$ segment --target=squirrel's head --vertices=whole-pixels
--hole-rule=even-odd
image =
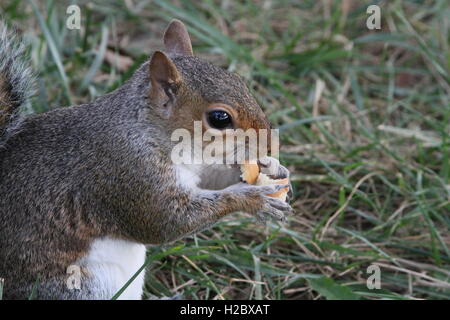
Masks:
[[[193,56],[191,41],[186,28],[183,23],[178,20],[172,20],[165,32],[164,37],[165,53],[157,50],[149,60],[151,87],[149,94],[150,105],[162,118],[167,119],[167,123],[171,130],[180,129],[185,129],[194,134],[194,121],[201,121],[203,133],[212,131],[214,136],[221,135],[225,141],[232,130],[226,129],[240,129],[245,132],[252,128],[256,134],[258,141],[264,142],[270,152],[270,124],[261,108],[252,96],[243,80],[237,75],[198,58]],[[263,139],[259,139],[263,134],[267,136]],[[208,145],[204,141],[203,148]],[[229,151],[236,153],[236,149]]]

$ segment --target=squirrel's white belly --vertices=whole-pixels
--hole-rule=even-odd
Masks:
[[[90,290],[98,291],[101,298],[110,299],[132,277],[145,262],[146,252],[145,245],[127,241],[108,238],[100,238],[93,242],[87,255],[79,262],[88,272],[91,277],[91,283],[87,284]],[[129,299],[141,299],[143,288],[145,271],[143,270],[121,295],[118,299],[126,300]],[[81,283],[81,288],[83,291],[83,283]]]

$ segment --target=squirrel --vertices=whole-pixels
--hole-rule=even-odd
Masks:
[[[24,47],[13,33],[6,29],[6,24],[0,24],[0,278],[4,278],[3,298],[8,299],[28,299],[33,292],[33,299],[111,299],[145,262],[146,245],[165,244],[208,228],[224,217],[235,212],[245,212],[255,216],[283,219],[292,209],[288,202],[266,196],[287,187],[283,185],[254,186],[241,181],[237,166],[174,164],[170,155],[174,145],[170,135],[177,127],[193,131],[193,121],[202,121],[203,126],[212,128],[271,129],[264,113],[240,77],[193,55],[191,40],[184,24],[178,20],[172,20],[163,35],[164,51],[157,51],[119,88],[88,103],[55,109],[41,114],[22,115],[18,110],[29,101],[32,90],[33,75],[24,58]],[[144,276],[142,271],[119,298],[124,299],[142,299]],[[68,288],[68,266],[79,266],[81,288]],[[275,158],[267,157],[270,166],[275,165],[276,175],[282,178],[290,174]]]

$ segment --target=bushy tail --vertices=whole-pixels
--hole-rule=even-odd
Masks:
[[[25,47],[17,38],[13,32],[7,28],[6,24],[0,20],[0,139],[5,135],[9,128],[15,121],[20,107],[26,103],[32,94],[32,88],[33,78],[32,73],[25,55]]]

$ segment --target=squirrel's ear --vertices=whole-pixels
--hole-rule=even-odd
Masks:
[[[149,95],[153,103],[166,107],[170,111],[169,104],[173,104],[175,100],[175,95],[181,81],[181,76],[172,60],[161,51],[156,51],[151,58],[149,66],[150,70],[149,69],[150,75],[151,87]]]
[[[177,83],[181,81],[181,77],[175,65],[171,59],[167,55],[160,51],[156,51],[151,58],[149,68],[150,66],[150,78],[153,84],[159,85],[166,84],[173,84]]]
[[[166,51],[169,55],[173,55],[192,56],[193,54],[192,46],[190,38],[186,28],[184,24],[179,20],[173,19],[167,28],[164,35],[164,43]]]

